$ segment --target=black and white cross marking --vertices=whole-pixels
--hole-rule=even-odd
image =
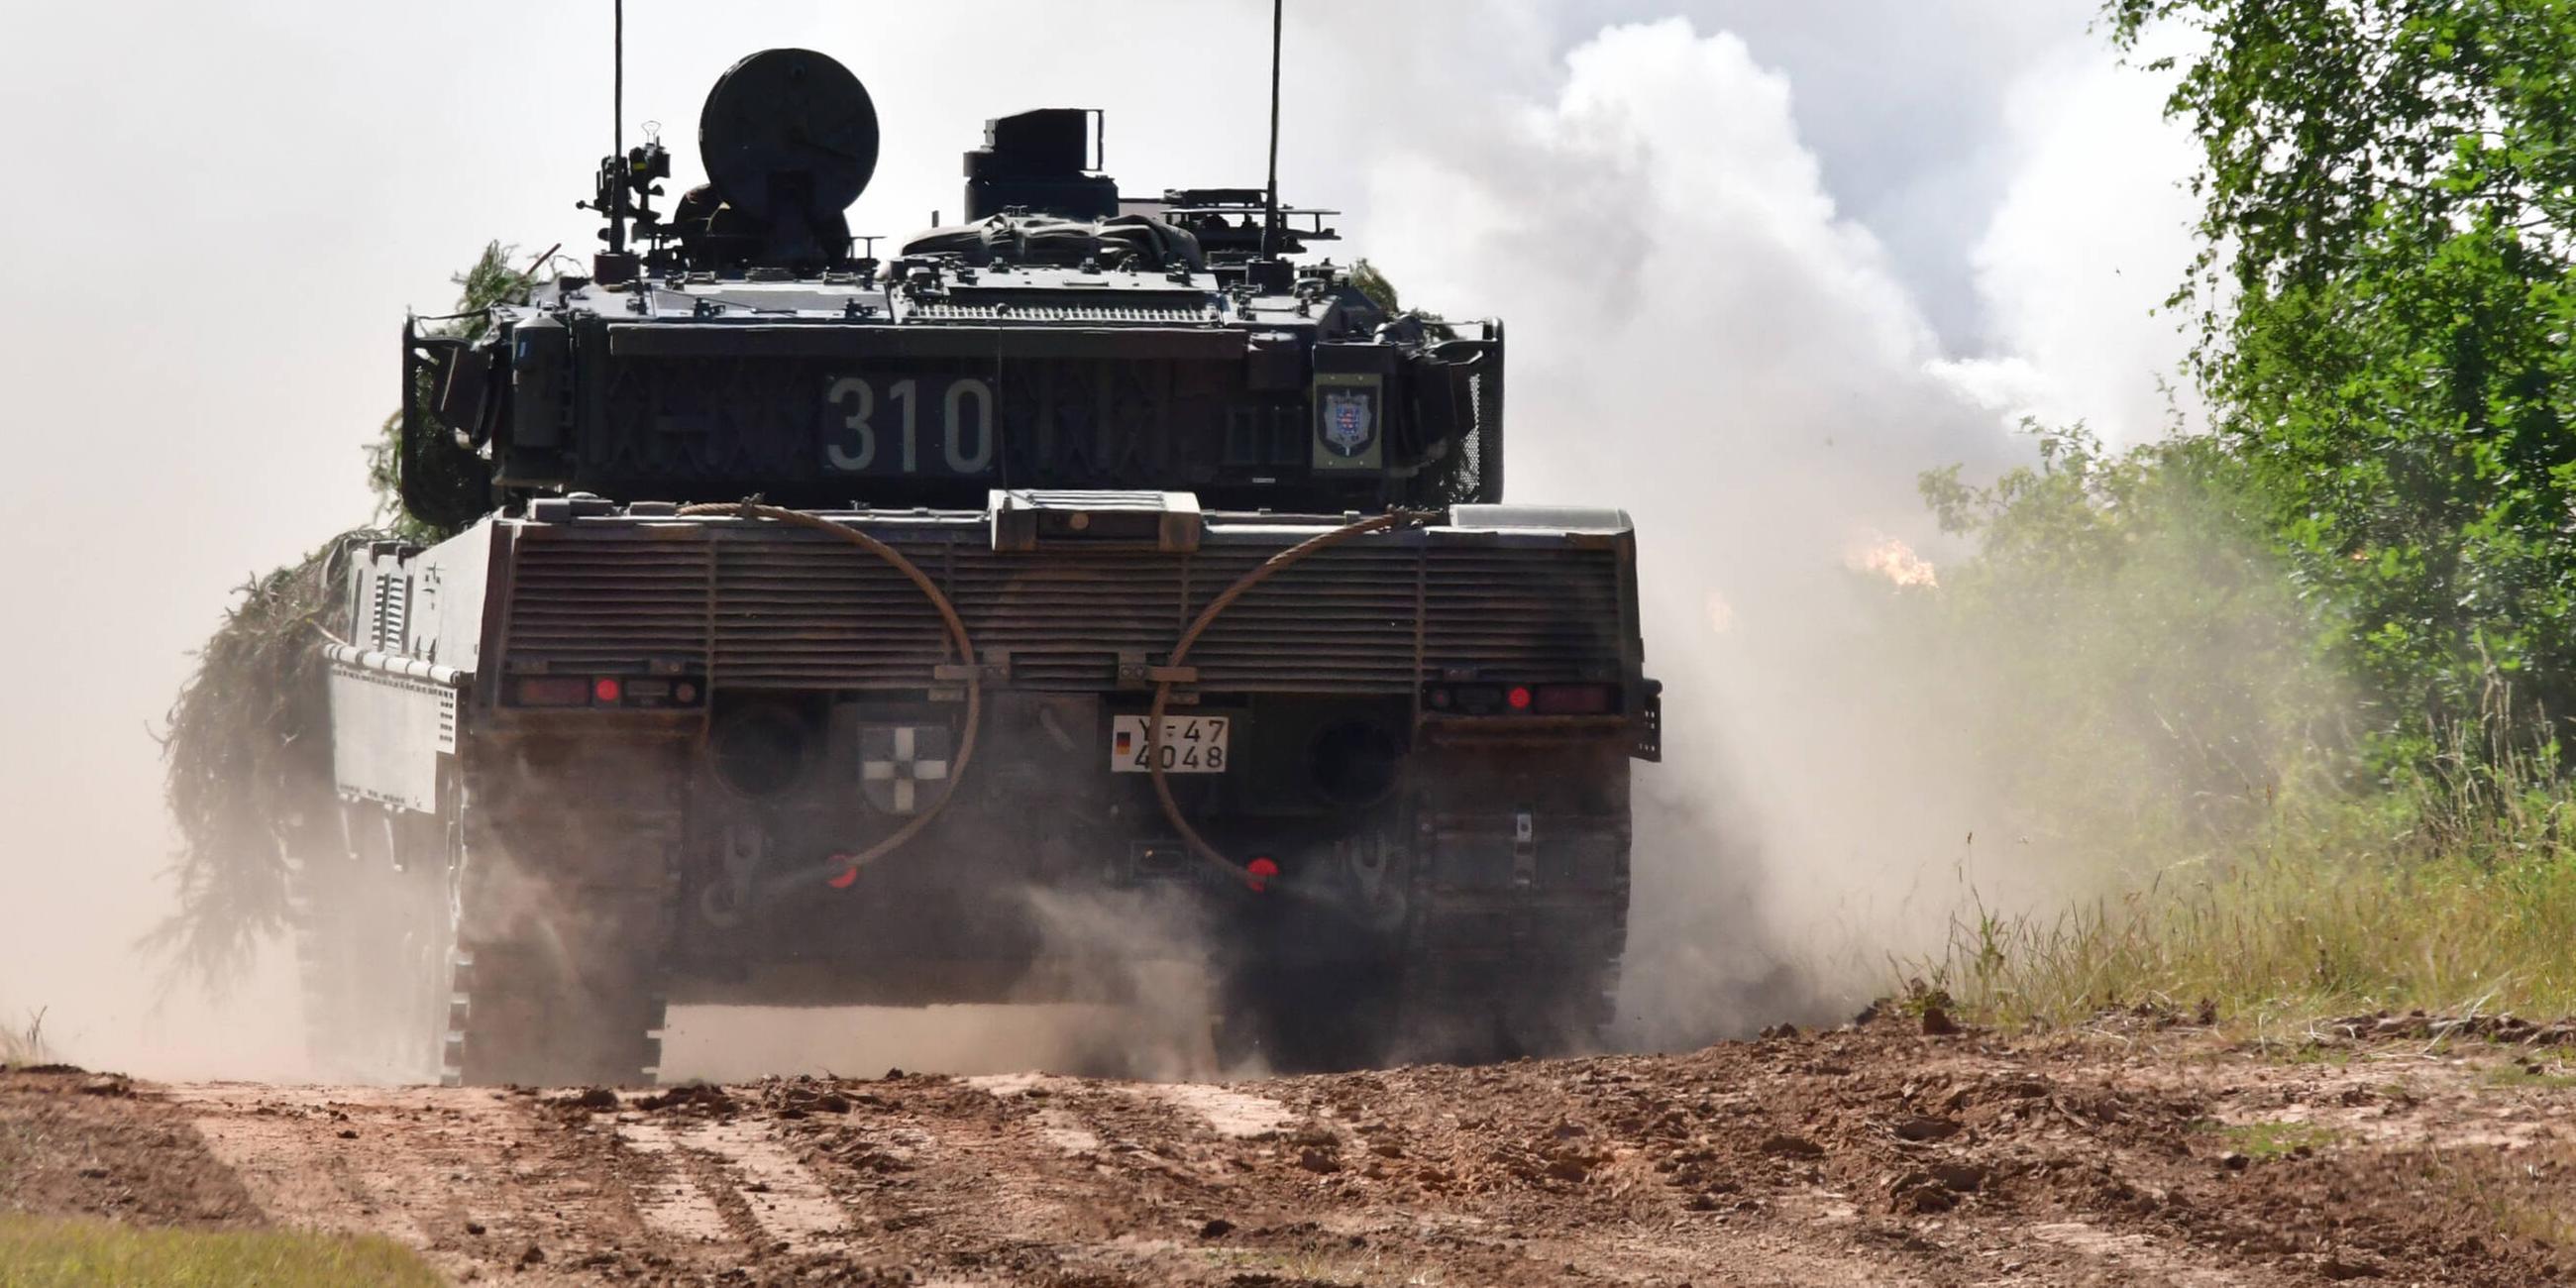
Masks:
[[[860,735],[862,788],[871,804],[885,812],[902,816],[915,813],[927,800],[916,784],[942,782],[949,778],[952,732],[944,726],[865,726]]]

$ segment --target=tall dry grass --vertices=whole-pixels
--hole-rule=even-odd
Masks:
[[[52,1058],[44,1037],[45,1010],[41,1008],[29,1012],[15,1025],[0,1026],[0,1067],[47,1062]]]
[[[2266,799],[2243,832],[2159,866],[2143,863],[2122,891],[2051,915],[2007,915],[1990,910],[1971,891],[1942,952],[1898,964],[1900,973],[1944,990],[1968,1012],[2005,1025],[2061,1025],[2144,1000],[2190,1007],[2207,1000],[2234,1021],[2262,1030],[2379,1008],[2561,1016],[2576,1014],[2576,784],[2555,746],[2513,739],[2498,716],[2474,746],[2459,738],[2421,770],[2370,790],[2320,788]]]

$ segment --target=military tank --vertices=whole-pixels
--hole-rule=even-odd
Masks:
[[[406,506],[463,530],[431,546],[377,540],[346,552],[328,650],[333,758],[348,846],[297,868],[313,1026],[345,1061],[472,1084],[651,1081],[669,1003],[811,1006],[1032,1000],[1101,990],[1101,959],[1183,957],[1215,974],[1220,1047],[1291,1068],[1547,1050],[1586,1042],[1609,1018],[1629,903],[1631,761],[1658,756],[1658,686],[1643,673],[1632,524],[1619,510],[1516,506],[1503,499],[1503,326],[1389,312],[1313,246],[1335,239],[1329,212],[1282,207],[1270,188],[1180,188],[1132,199],[1102,170],[1099,112],[1048,108],[993,119],[966,158],[962,218],[876,252],[847,222],[875,167],[879,127],[866,88],[823,53],[773,48],[734,64],[705,99],[697,138],[708,179],[657,212],[671,156],[654,140],[603,160],[592,206],[607,219],[588,272],[557,274],[465,336],[405,323],[399,457]],[[1137,911],[1121,933],[1071,944],[1047,920],[1067,898]]]

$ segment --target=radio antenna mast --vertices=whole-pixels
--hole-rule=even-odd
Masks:
[[[1268,176],[1265,194],[1265,219],[1261,251],[1264,257],[1276,256],[1280,237],[1280,213],[1278,191],[1278,149],[1280,126],[1281,39],[1284,0],[1273,0],[1273,48],[1272,52]]]
[[[613,0],[613,38],[612,141],[607,167],[614,167],[623,151],[622,110],[623,76],[623,0]],[[626,211],[627,202],[625,185],[621,182],[614,185],[614,191],[602,193],[607,197],[609,225],[607,240],[610,254],[621,254],[625,251]],[[610,186],[603,174],[603,189]]]
[[[611,154],[616,153],[623,149],[622,118],[623,55],[623,0],[613,0],[613,88],[612,97],[613,121]]]

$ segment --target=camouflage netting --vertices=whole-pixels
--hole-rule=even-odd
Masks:
[[[166,802],[180,837],[172,872],[177,884],[177,911],[145,939],[144,947],[165,955],[175,970],[219,988],[245,971],[262,943],[290,926],[290,865],[300,856],[335,853],[346,843],[340,832],[331,756],[323,624],[343,552],[364,541],[394,537],[426,544],[445,538],[490,508],[489,477],[472,472],[480,463],[432,435],[424,456],[403,459],[398,413],[383,424],[367,450],[368,479],[383,530],[358,528],[331,540],[298,563],[252,580],[198,656],[197,667],[170,709],[163,745]],[[510,268],[512,248],[492,241],[468,269],[450,278],[461,288],[455,315],[430,331],[444,335],[480,335],[494,302],[526,298],[532,272]],[[400,500],[403,476],[435,474],[419,492],[464,499],[438,513],[413,513]]]
[[[242,587],[239,600],[197,657],[197,667],[170,709],[163,745],[166,802],[180,837],[176,857],[177,909],[145,942],[168,955],[174,967],[216,986],[240,975],[262,942],[289,924],[288,877],[290,857],[340,845],[330,751],[323,625],[340,551],[379,534],[361,529],[336,538],[295,565],[278,569]]]

